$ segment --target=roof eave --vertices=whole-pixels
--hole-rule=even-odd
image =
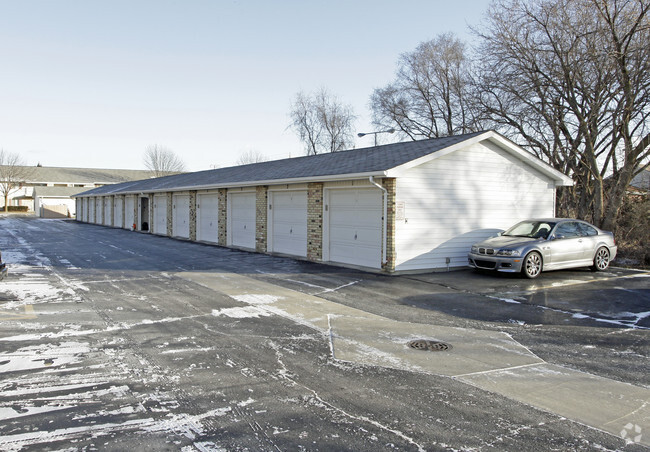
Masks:
[[[371,177],[387,177],[387,171],[373,171],[371,172],[331,175],[293,178],[261,180],[256,180],[216,184],[211,184],[183,186],[141,190],[120,190],[112,192],[97,194],[80,194],[75,197],[88,197],[118,195],[129,195],[149,193],[179,192],[191,190],[206,190],[224,188],[231,188],[250,187],[266,185],[298,184],[302,183],[321,182],[342,181],[364,179]]]

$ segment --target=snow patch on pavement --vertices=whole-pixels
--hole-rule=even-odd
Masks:
[[[238,301],[249,304],[254,305],[270,304],[274,303],[282,298],[282,297],[266,294],[244,294],[242,295],[233,295],[232,298]]]
[[[0,373],[12,372],[61,366],[67,364],[80,362],[83,355],[89,352],[89,347],[87,343],[71,342],[64,342],[59,344],[43,344],[35,346],[23,347],[14,352],[4,353],[0,353]]]
[[[262,308],[255,306],[245,306],[247,307],[242,307],[226,308],[218,310],[213,310],[212,313],[213,316],[223,316],[240,319],[247,318],[255,318],[271,316],[272,314],[266,310]]]

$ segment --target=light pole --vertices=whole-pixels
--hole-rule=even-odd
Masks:
[[[379,131],[364,133],[359,133],[356,135],[360,138],[367,135],[374,135],[374,145],[377,146],[377,135],[381,133],[389,133],[391,134],[395,132],[395,128],[390,128],[390,129]]]

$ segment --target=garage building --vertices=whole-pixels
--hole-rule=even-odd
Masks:
[[[251,164],[104,186],[77,195],[78,220],[86,222],[149,232],[166,236],[266,253],[282,254],[310,260],[390,272],[417,272],[465,266],[467,251],[472,244],[524,218],[555,216],[555,187],[573,185],[570,179],[496,132],[487,131],[469,134]]]

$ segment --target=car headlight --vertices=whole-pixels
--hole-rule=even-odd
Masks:
[[[471,253],[476,254],[478,254],[478,246],[472,246],[471,249]]]
[[[497,253],[497,255],[515,257],[520,256],[521,252],[519,250],[511,249],[500,249]]]

